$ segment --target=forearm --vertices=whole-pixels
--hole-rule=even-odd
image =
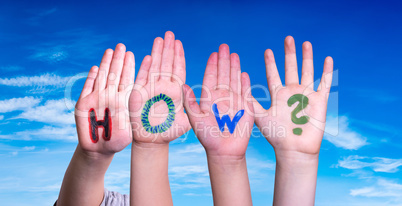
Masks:
[[[207,155],[211,184],[212,188],[214,205],[217,206],[235,205],[243,206],[252,205],[251,193],[250,188],[245,157],[237,158],[239,157],[219,157]]]
[[[289,205],[298,206],[314,206],[317,177],[318,161],[318,155],[302,154],[295,152],[276,152],[276,171],[275,180],[274,199],[273,206],[285,206]]]
[[[145,143],[132,142],[131,174],[130,199],[131,204],[140,206],[144,205],[151,206],[156,206],[173,205],[170,188],[168,174],[168,160],[169,144]]]
[[[88,154],[83,151],[79,145],[78,145],[70,163],[65,174],[57,203],[58,206],[67,205],[100,205],[103,199],[104,191],[104,177],[107,169],[113,159],[113,155]]]

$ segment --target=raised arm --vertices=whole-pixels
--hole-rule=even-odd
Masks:
[[[269,110],[265,110],[257,101],[254,101],[254,105],[256,117],[256,124],[262,133],[273,147],[276,155],[276,170],[274,196],[274,206],[309,206],[314,205],[317,178],[318,158],[321,143],[324,133],[328,98],[332,80],[333,62],[331,56],[325,59],[323,75],[317,93],[314,89],[314,80],[313,57],[312,46],[310,42],[303,43],[303,57],[301,85],[299,82],[294,39],[290,36],[285,39],[285,86],[283,86],[280,78],[278,72],[272,50],[266,50],[265,55],[265,60],[268,85],[271,97],[271,106]],[[268,131],[277,131],[277,133],[271,133]],[[275,125],[275,129],[269,127]]]
[[[134,140],[132,146],[131,177],[130,199],[132,205],[145,206],[156,206],[173,205],[169,183],[168,174],[168,160],[169,142],[179,137],[188,131],[190,127],[187,115],[184,113],[181,88],[185,81],[185,63],[184,52],[182,44],[179,40],[175,40],[173,32],[166,32],[164,41],[161,37],[155,38],[151,56],[146,56],[143,61],[136,80],[133,92],[131,93],[129,106]]]
[[[132,139],[127,106],[128,100],[127,95],[131,92],[134,75],[134,54],[126,51],[124,44],[117,44],[115,52],[111,49],[106,50],[101,62],[100,67],[94,66],[90,71],[79,99],[76,105],[75,116],[79,143],[65,174],[57,203],[58,206],[69,205],[79,206],[96,205],[100,205],[103,199],[104,193],[104,176],[108,167],[112,160],[115,153],[122,150],[131,143]]]
[[[193,91],[189,86],[185,85],[183,90],[185,97],[185,107],[195,134],[206,150],[214,204],[217,206],[235,205],[243,206],[252,205],[251,195],[247,170],[245,155],[247,147],[254,121],[253,113],[254,114],[250,90],[250,79],[246,72],[241,74],[239,57],[236,53],[230,54],[228,45],[224,44],[219,47],[219,53],[212,53],[208,61],[204,77],[203,88],[199,105],[196,103]]]

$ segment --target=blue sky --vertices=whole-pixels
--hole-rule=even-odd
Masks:
[[[399,108],[402,103],[400,80],[402,73],[401,49],[402,45],[402,18],[401,5],[390,1],[324,2],[320,1],[304,3],[298,1],[290,2],[229,1],[196,3],[163,1],[133,2],[90,2],[3,1],[0,10],[0,47],[3,51],[0,56],[0,198],[3,205],[50,205],[56,200],[63,176],[77,143],[73,116],[66,107],[64,90],[66,82],[73,76],[88,72],[91,66],[99,63],[105,49],[114,48],[117,43],[123,43],[135,54],[137,71],[143,57],[151,52],[153,39],[170,29],[183,42],[187,65],[187,85],[201,84],[207,58],[221,43],[227,43],[232,51],[240,55],[242,70],[249,73],[252,85],[266,85],[263,53],[268,47],[274,51],[280,75],[284,78],[284,54],[283,41],[288,34],[295,38],[299,63],[301,67],[301,46],[304,41],[312,41],[314,53],[315,79],[319,80],[325,56],[333,56],[336,71],[335,86],[331,92],[327,127],[321,149],[316,200],[316,205],[402,205],[402,130],[400,126]],[[192,131],[171,144],[169,173],[175,205],[212,205],[212,199],[205,154]],[[256,131],[250,141],[247,156],[254,205],[272,205],[275,162],[273,147]],[[130,146],[115,156],[106,176],[106,188],[123,193],[129,193]],[[84,80],[80,79],[72,88],[72,101],[77,100]],[[252,93],[259,98],[264,96],[263,91],[257,89]],[[268,109],[269,101],[263,104]]]

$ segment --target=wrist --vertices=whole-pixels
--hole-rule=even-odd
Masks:
[[[235,156],[229,155],[231,156],[213,155],[207,153],[207,159],[209,167],[218,167],[226,171],[227,172],[229,171],[246,170],[246,160],[245,155]]]
[[[316,174],[318,166],[319,158],[318,159],[318,154],[308,154],[302,153],[295,151],[275,151],[276,159],[276,165],[277,169],[294,174],[305,174],[309,175],[312,174]]]
[[[92,164],[103,163],[111,162],[114,156],[114,153],[106,154],[101,153],[97,152],[87,151],[83,149],[82,148],[79,144],[76,149],[76,155],[81,159],[88,164]]]
[[[208,149],[208,148],[204,146],[205,151],[208,159],[210,160],[223,162],[234,163],[245,161],[245,152],[247,151],[242,152],[235,148],[229,149],[228,148],[224,149],[218,149],[212,148],[214,149]]]
[[[141,142],[134,140],[133,139],[132,146],[134,148],[146,150],[157,150],[167,148],[169,148],[169,143],[159,143],[145,142]]]
[[[250,186],[248,176],[246,160],[245,155],[235,156],[219,156],[211,155],[207,153],[208,165],[213,195],[214,205],[252,205]]]
[[[168,159],[169,149],[169,144],[167,143],[146,143],[133,141],[132,144],[132,161],[134,157],[138,161],[143,161],[143,160],[155,162],[160,161],[167,159]]]
[[[89,182],[96,182],[101,179],[103,179],[106,172],[113,158],[113,155],[109,155],[105,156],[105,155],[93,152],[89,152],[84,150],[78,145],[75,151],[69,166],[66,173],[74,174],[75,178],[81,179],[85,179]]]
[[[275,190],[274,194],[273,205],[314,205],[317,178],[318,160],[318,155],[311,155],[302,153],[285,151],[287,152],[280,152],[276,151],[276,159],[275,184]]]
[[[276,159],[277,161],[296,162],[309,164],[310,163],[318,162],[318,160],[319,154],[310,154],[296,151],[284,150],[275,150]]]

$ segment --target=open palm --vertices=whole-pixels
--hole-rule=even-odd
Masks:
[[[185,102],[186,113],[188,113],[190,121],[196,135],[204,147],[209,155],[230,156],[244,156],[251,133],[252,128],[254,121],[250,89],[250,80],[247,73],[241,74],[239,56],[234,53],[230,55],[228,45],[224,44],[219,47],[219,53],[212,53],[208,61],[204,77],[203,88],[199,105],[196,103],[193,91],[186,84],[184,88]],[[227,125],[219,129],[216,115],[213,111],[216,103],[218,118],[224,118],[223,115],[228,115],[231,121],[234,119],[236,114],[240,114],[239,110],[245,111],[234,128],[233,134],[229,130],[230,126]]]
[[[269,110],[265,110],[257,101],[253,101],[256,115],[256,124],[275,150],[298,152],[306,154],[318,154],[320,147],[325,127],[326,114],[327,108],[327,102],[332,80],[333,63],[332,58],[327,57],[324,64],[324,69],[321,82],[316,93],[314,90],[314,80],[313,55],[311,43],[307,42],[303,43],[303,60],[301,85],[299,84],[295,46],[294,39],[290,36],[285,39],[285,76],[286,86],[283,86],[279,76],[272,50],[265,51],[265,59],[268,85],[271,96],[271,106]],[[304,115],[308,119],[307,123],[292,120],[292,113],[300,103],[308,105],[296,115],[295,119],[303,118]],[[299,98],[299,100],[291,102],[289,99],[295,94],[304,95],[304,98]],[[293,130],[299,128],[297,132]]]
[[[99,68],[96,66],[92,67],[90,71],[79,99],[76,105],[75,113],[78,136],[80,145],[84,151],[93,152],[104,154],[113,154],[122,150],[131,143],[131,128],[128,115],[128,100],[127,96],[131,91],[133,85],[134,75],[134,55],[130,52],[126,52],[126,47],[122,44],[118,44],[114,52],[110,49],[106,50],[103,57]],[[109,121],[107,125],[97,127],[93,136],[91,128],[91,110],[98,122],[105,121],[105,112],[108,110]]]
[[[166,32],[165,36],[165,40],[159,37],[155,39],[151,56],[146,56],[143,61],[136,79],[134,88],[130,96],[130,101],[129,108],[134,140],[138,142],[151,143],[167,143],[179,137],[188,131],[190,127],[187,115],[184,113],[182,95],[182,86],[185,82],[186,77],[184,52],[182,44],[179,40],[175,40],[173,32]],[[158,100],[151,101],[154,96]]]

